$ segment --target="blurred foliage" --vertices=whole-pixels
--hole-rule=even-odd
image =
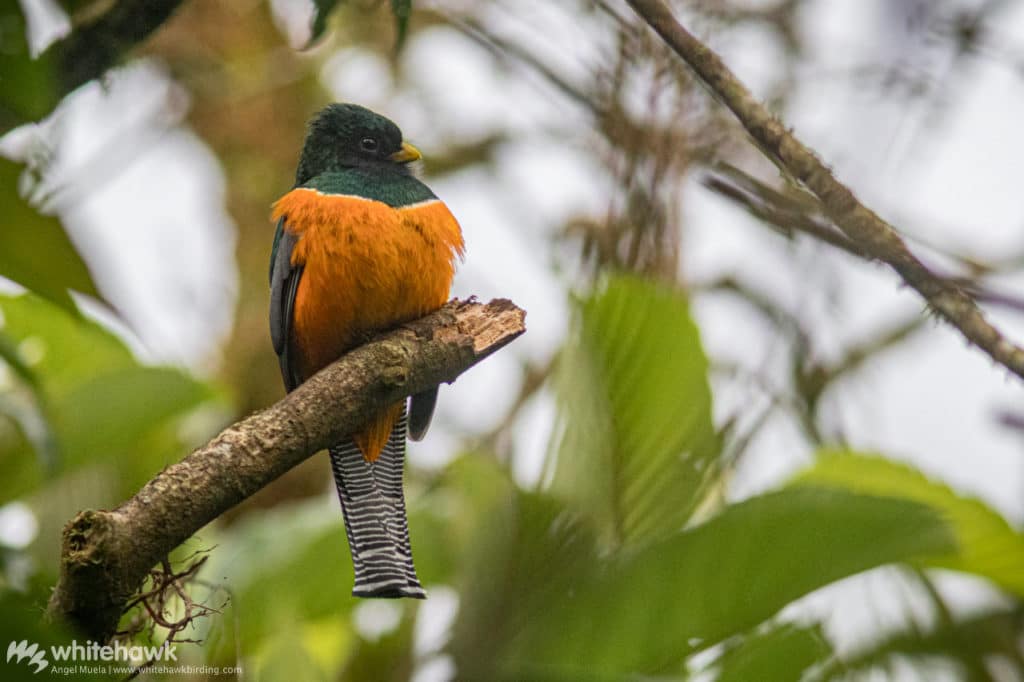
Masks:
[[[833,653],[825,635],[819,626],[803,627],[787,624],[773,624],[763,631],[752,634],[737,645],[726,649],[718,659],[717,682],[746,682],[759,679],[780,682],[797,682],[803,678],[805,672],[820,661],[830,659]]]
[[[683,189],[696,168],[714,169],[706,184],[790,240],[805,232],[829,241],[827,220],[795,194],[727,169],[745,160],[743,141],[623,4],[587,1],[555,9],[601,25],[601,50],[579,69],[538,57],[535,44],[502,33],[502,3],[442,3],[425,9],[406,0],[372,4],[313,0],[309,52],[291,50],[269,2],[235,3],[189,2],[139,52],[160,60],[191,97],[188,124],[212,147],[228,176],[226,204],[238,226],[237,260],[242,283],[235,326],[215,382],[139,360],[118,334],[81,313],[69,291],[102,297],[58,218],[40,214],[24,197],[41,169],[0,160],[0,194],[8,218],[0,234],[0,273],[29,291],[0,297],[0,490],[1,512],[26,508],[38,525],[37,537],[22,546],[0,546],[0,643],[27,638],[49,647],[70,636],[39,619],[57,570],[59,527],[80,508],[114,505],[229,419],[278,398],[281,390],[266,335],[267,205],[290,181],[306,118],[326,97],[319,73],[335,49],[357,47],[381,58],[398,86],[407,88],[396,49],[426,27],[441,26],[486,49],[504,69],[524,68],[580,116],[566,116],[566,128],[538,132],[545,145],[584,137],[608,210],[569,217],[551,238],[573,298],[567,340],[551,362],[524,363],[523,389],[507,419],[438,471],[408,471],[410,529],[419,573],[434,599],[420,602],[358,603],[350,597],[351,567],[335,500],[320,494],[329,478],[321,461],[300,468],[178,548],[173,563],[213,548],[191,592],[221,612],[196,623],[197,645],[179,647],[181,663],[242,666],[247,680],[405,680],[431,666],[451,664],[455,680],[803,680],[856,679],[906,661],[943,661],[963,679],[992,679],[984,657],[996,657],[1024,676],[1024,538],[996,511],[905,465],[844,447],[858,438],[828,429],[819,406],[824,392],[921,328],[920,318],[902,322],[824,362],[799,317],[767,292],[734,277],[702,287],[685,287],[679,274]],[[789,350],[788,382],[768,409],[784,406],[817,453],[809,467],[785,484],[737,502],[728,495],[733,475],[763,421],[751,404],[717,421],[712,381],[717,361],[706,352],[690,308],[703,293],[729,296],[757,309]],[[845,578],[896,562],[917,570],[930,621],[884,632],[852,649],[842,647],[829,619],[799,610],[804,597]],[[31,59],[18,2],[0,4],[0,130],[43,117],[57,104],[51,61]],[[781,108],[805,45],[799,26],[801,2],[722,2],[687,4],[707,27],[755,27],[775,35],[787,51],[770,99]],[[557,424],[539,485],[527,490],[500,449],[518,424],[514,412],[543,390],[557,397]],[[491,166],[520,131],[503,129],[447,141],[427,167],[434,177]],[[949,608],[930,581],[938,569],[970,575],[999,590],[1005,605],[966,616]],[[977,46],[979,14],[957,14],[946,2],[920,5],[918,18],[966,54]],[[75,27],[106,11],[110,3],[64,0]],[[29,679],[29,668],[7,663],[2,679]]]
[[[312,0],[314,5],[313,20],[311,26],[311,35],[307,47],[319,40],[323,35],[327,28],[329,18],[332,13],[343,0]],[[412,13],[412,0],[390,0],[391,11],[394,18],[396,34],[395,49],[400,49],[404,43],[407,34],[409,21]]]
[[[19,0],[0,0],[0,44],[4,45],[0,52],[0,134],[20,124],[39,119],[51,111],[59,101],[52,59],[33,59],[30,54],[26,26]],[[6,191],[6,178],[0,175],[0,192]]]
[[[44,624],[40,619],[41,612],[37,602],[41,595],[37,593],[30,596],[3,588],[0,592],[0,613],[5,614],[0,620],[0,639],[4,644],[5,651],[8,642],[18,642],[26,640],[37,645],[48,652],[51,646],[64,646],[74,639],[73,634],[51,624]],[[47,668],[37,671],[36,667],[25,664],[6,663],[3,668],[3,677],[6,682],[25,682],[55,675],[53,667],[59,664],[49,659]],[[95,674],[86,671],[74,673],[74,678],[92,682],[99,682],[110,679],[109,675]]]
[[[3,320],[2,332],[18,349],[22,365],[29,368],[37,384],[23,387],[35,394],[38,420],[48,432],[47,442],[53,443],[51,452],[40,452],[19,424],[0,410],[3,438],[0,442],[0,495],[4,500],[23,496],[56,476],[70,473],[81,467],[110,466],[118,497],[128,495],[147,481],[158,468],[177,459],[183,445],[174,428],[174,420],[216,397],[216,391],[176,369],[142,366],[118,338],[95,322],[84,320],[31,295],[0,297],[0,314]]]
[[[21,169],[19,165],[0,157],[0,202],[5,208],[4,224],[0,231],[0,271],[7,278],[63,307],[70,312],[78,312],[68,291],[72,290],[95,297],[99,296],[88,269],[57,219],[37,212],[20,194],[18,188]]]
[[[985,657],[999,658],[1007,662],[1011,670],[1019,670],[1024,664],[1018,634],[1024,625],[1024,611],[1018,606],[1008,609],[1004,608],[971,615],[956,622],[945,622],[926,630],[909,629],[886,636],[846,656],[842,661],[834,660],[821,667],[811,679],[820,680],[857,679],[858,674],[865,674],[872,670],[880,670],[892,674],[896,663],[903,661],[952,660],[957,667],[956,675],[965,679],[994,680],[1002,679],[987,672],[982,662]]]
[[[880,565],[955,547],[951,535],[934,513],[911,503],[863,497],[836,491],[798,491],[776,492],[733,505],[708,521],[615,562],[571,544],[559,553],[538,552],[538,543],[559,541],[559,537],[539,523],[514,552],[521,562],[539,555],[548,571],[554,566],[567,573],[562,594],[540,595],[539,608],[525,613],[523,631],[511,638],[512,679],[547,677],[551,679],[613,679],[635,672],[655,674],[680,666],[687,655],[749,630],[795,599],[842,577]],[[547,574],[543,582],[548,591],[559,582]],[[537,581],[529,581],[527,593],[538,593]],[[648,610],[656,605],[656,619]]]
[[[680,293],[630,276],[612,279],[579,308],[578,335],[563,352],[557,380],[564,420],[552,487],[561,495],[573,501],[592,518],[605,546],[640,545],[679,530],[701,500],[706,484],[717,475],[713,467],[720,443],[711,420],[711,399],[706,362],[696,327],[689,316],[686,298]]]
[[[957,538],[958,551],[953,556],[939,556],[929,559],[928,565],[966,571],[985,576],[1004,589],[1024,598],[1024,534],[1011,528],[1006,519],[979,500],[957,495],[947,486],[930,480],[917,470],[878,456],[867,456],[837,451],[827,451],[820,454],[814,466],[799,475],[793,483],[817,486],[835,486],[866,494],[918,501],[939,511],[950,525]]]
[[[327,21],[330,15],[339,3],[339,0],[314,0],[314,13],[311,30],[310,44],[320,39],[327,27]]]

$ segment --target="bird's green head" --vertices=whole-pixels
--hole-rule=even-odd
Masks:
[[[316,114],[309,124],[296,175],[296,185],[302,185],[311,179],[323,173],[340,171],[350,168],[373,168],[409,174],[408,163],[420,158],[420,153],[413,145],[403,142],[401,130],[390,120],[363,107],[353,104],[331,104]]]

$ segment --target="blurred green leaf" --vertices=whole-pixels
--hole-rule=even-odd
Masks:
[[[49,403],[39,377],[25,361],[13,340],[0,330],[0,362],[8,368],[22,383],[28,391],[6,390],[0,380],[0,414],[9,418],[19,427],[22,436],[28,440],[43,462],[44,467],[54,467],[58,458],[56,438],[50,423]],[[5,446],[0,445],[0,451]]]
[[[6,417],[18,430],[18,436],[6,441],[0,441],[0,453],[9,448],[20,448],[24,445],[29,446],[37,455],[41,468],[50,473],[55,471],[60,459],[60,453],[56,435],[48,419],[49,413],[37,402],[30,402],[22,393],[8,393],[0,392],[0,416]]]
[[[543,495],[521,492],[504,498],[476,520],[477,530],[462,562],[463,570],[459,586],[460,606],[450,646],[461,679],[497,679],[499,670],[507,660],[510,642],[525,631],[532,630],[552,617],[552,611],[573,610],[584,605],[573,597],[575,589],[595,567],[597,555],[593,537],[586,527],[566,513],[558,501]],[[519,679],[540,679],[535,669]]]
[[[314,11],[311,28],[311,35],[306,47],[311,47],[323,34],[326,29],[327,21],[330,15],[337,7],[342,0],[313,0]]]
[[[287,627],[278,631],[259,655],[257,680],[300,680],[304,682],[327,682],[328,678],[325,671],[321,670],[306,647],[300,633],[293,627]]]
[[[806,670],[832,656],[832,648],[819,626],[803,627],[788,623],[773,625],[767,629],[742,638],[738,644],[728,647],[715,663],[718,668],[717,682],[749,682],[753,680],[769,680],[773,682],[799,682]]]
[[[37,595],[27,596],[0,586],[0,611],[3,615],[0,621],[0,652],[5,652],[10,643],[23,641],[42,647],[48,666],[37,673],[36,666],[29,665],[26,659],[18,663],[16,659],[8,661],[6,655],[0,656],[0,677],[6,682],[24,682],[63,676],[56,672],[55,666],[68,665],[54,660],[50,652],[50,646],[64,646],[70,643],[75,636],[56,625],[44,622],[45,599],[40,599]],[[74,679],[91,682],[111,679],[106,675],[94,674],[91,670],[94,666],[83,663],[79,672],[74,673]]]
[[[25,20],[18,0],[0,0],[0,52],[0,135],[19,125],[42,118],[56,106],[60,99],[51,58],[32,59],[29,53]]]
[[[356,634],[346,611],[304,624],[302,631],[303,644],[321,669],[326,672],[328,680],[338,680],[343,665],[349,657],[356,638]]]
[[[1024,670],[1024,610],[1019,604],[1011,608],[1002,608],[975,614],[953,623],[943,624],[922,632],[917,626],[878,638],[823,667],[820,672],[811,678],[815,681],[869,679],[867,675],[872,670],[888,670],[894,662],[910,659],[931,660],[945,660],[961,668],[964,673],[959,679],[972,680],[986,680],[1005,679],[989,676],[982,662],[1000,657],[1011,662],[1017,671]]]
[[[685,298],[678,290],[630,276],[611,277],[600,292],[580,306],[576,333],[560,359],[556,380],[561,408],[562,429],[552,487],[555,493],[571,501],[595,521],[604,545],[641,545],[682,529],[698,503],[720,447],[713,425],[706,359]]]
[[[411,541],[416,570],[429,595],[430,585],[451,583],[457,565],[454,544],[447,518],[440,517],[429,501],[421,500],[410,501],[408,512]]]
[[[100,373],[133,367],[137,365],[131,353],[116,336],[96,323],[68,313],[32,295],[12,296],[0,295],[0,315],[4,321],[0,328],[18,349],[24,361],[38,377],[45,391],[51,395],[62,395],[78,384]]]
[[[234,642],[243,642],[247,651],[259,651],[260,665],[275,667],[281,664],[272,660],[284,655],[276,642],[281,630],[305,631],[303,640],[308,647],[312,638],[317,645],[302,655],[311,654],[323,669],[333,669],[335,664],[347,667],[345,679],[369,679],[352,671],[382,669],[386,659],[408,672],[397,656],[408,649],[411,624],[419,603],[408,601],[393,602],[404,611],[399,630],[371,643],[360,638],[347,620],[353,608],[363,602],[352,597],[353,573],[341,511],[335,500],[319,497],[267,511],[224,528],[208,529],[190,541],[184,551],[216,546],[201,576],[210,584],[223,585],[232,592],[230,609],[237,622],[237,637],[220,641],[212,655],[221,664],[235,659]],[[415,505],[410,510],[414,552],[420,572],[426,580],[451,563],[451,557],[433,557],[446,551],[447,541],[437,546],[415,531],[439,525]],[[336,662],[327,654],[333,650]]]
[[[472,451],[456,459],[447,466],[439,483],[427,494],[423,496],[417,505],[432,509],[444,522],[457,566],[466,572],[466,556],[475,556],[479,549],[481,541],[487,542],[489,524],[485,520],[492,518],[501,518],[508,506],[515,502],[518,492],[507,471],[500,466],[492,455],[483,451]],[[468,569],[468,574],[455,579],[474,578],[476,569]]]
[[[364,680],[374,680],[374,682],[404,682],[411,679],[415,661],[413,646],[414,620],[410,617],[404,617],[395,629],[384,634],[372,641],[360,638],[344,671],[342,679],[357,682]]]
[[[18,191],[18,181],[22,168],[15,163],[0,157],[0,205],[4,206],[4,223],[0,228],[0,276],[6,277],[77,315],[77,310],[68,292],[72,290],[100,298],[89,271],[57,218],[40,214],[21,197]]]
[[[930,508],[910,501],[860,495],[838,489],[807,488],[789,489],[757,497],[732,506],[705,523],[632,554],[596,565],[580,551],[563,551],[550,555],[536,547],[553,531],[537,536],[535,527],[522,543],[505,551],[543,564],[549,572],[576,571],[575,580],[550,582],[544,571],[521,579],[529,591],[509,593],[507,584],[496,582],[491,589],[503,603],[516,604],[533,593],[542,592],[545,609],[508,636],[512,643],[503,672],[510,679],[618,679],[629,673],[658,673],[678,664],[690,654],[749,630],[797,599],[832,582],[878,566],[953,551],[956,545],[951,529]],[[491,611],[505,629],[512,626],[502,611]],[[581,560],[592,569],[580,570]]]
[[[336,10],[343,0],[313,0],[314,10],[311,26],[311,36],[305,48],[310,47],[320,39],[325,32],[330,15]],[[409,20],[412,12],[412,0],[391,0],[391,10],[394,18],[396,31],[396,51],[402,47],[406,38]]]
[[[14,374],[26,384],[34,389],[41,387],[35,372],[27,364],[22,357],[12,339],[4,333],[0,333],[0,359],[12,370]],[[4,324],[0,324],[1,330]]]
[[[918,470],[882,457],[845,451],[826,451],[821,453],[814,465],[794,479],[793,485],[832,486],[864,494],[911,500],[929,506],[946,519],[957,537],[957,552],[923,558],[918,564],[972,573],[988,578],[1003,588],[1024,597],[1024,536],[1012,528],[1003,516],[979,500],[959,495],[943,484],[930,480]]]
[[[353,574],[340,510],[322,497],[268,511],[222,529],[208,529],[189,542],[189,550],[216,547],[202,573],[205,580],[230,587],[232,595],[231,607],[238,615],[239,639],[248,647],[259,646],[267,638],[273,639],[279,631],[307,621],[349,612],[354,603],[351,593]]]
[[[173,432],[165,432],[158,445],[150,441],[151,434],[163,430],[176,418],[216,396],[211,388],[176,369],[139,366],[119,339],[92,321],[76,317],[37,297],[26,295],[0,298],[0,314],[3,318],[3,332],[15,344],[25,364],[37,375],[47,398],[47,414],[57,445],[61,472],[94,463],[116,464],[119,485],[127,494],[150,477],[178,453],[179,443]],[[0,451],[0,497],[22,495],[42,480],[44,472],[34,463],[28,452]]]
[[[407,33],[408,25],[412,10],[412,0],[391,0],[391,7],[396,27],[396,51],[400,49],[404,44]]]
[[[99,456],[119,462],[119,474],[129,491],[142,484],[170,461],[153,462],[153,452],[140,447],[148,433],[159,427],[173,417],[182,415],[214,395],[209,388],[177,369],[154,367],[134,367],[100,374],[78,385],[53,405],[53,421],[66,466],[84,463]],[[132,476],[133,464],[140,462],[146,464]]]
[[[54,471],[61,462],[62,445],[58,428],[53,422],[55,411],[65,404],[64,399],[79,383],[90,379],[97,373],[136,366],[132,356],[117,338],[96,324],[36,296],[28,294],[20,296],[0,296],[0,329],[12,353],[10,358],[4,355],[5,362],[13,362],[19,375],[27,373],[34,377],[36,404],[31,406],[15,392],[5,397],[8,413],[19,425],[28,442],[4,443],[0,448],[0,497],[21,495]],[[31,447],[46,465],[42,468],[23,447]]]

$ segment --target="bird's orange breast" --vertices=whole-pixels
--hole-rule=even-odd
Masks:
[[[285,229],[299,237],[291,257],[292,265],[304,267],[293,308],[292,339],[303,380],[376,332],[422,316],[447,302],[457,258],[463,254],[463,241],[459,225],[444,203],[436,199],[397,209],[381,202],[353,196],[323,194],[314,189],[297,188],[274,204],[273,219],[285,218]]]

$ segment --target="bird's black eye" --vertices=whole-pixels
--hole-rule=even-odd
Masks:
[[[368,137],[362,139],[360,143],[361,147],[364,151],[371,152],[377,151],[378,147],[378,141],[373,138]]]

